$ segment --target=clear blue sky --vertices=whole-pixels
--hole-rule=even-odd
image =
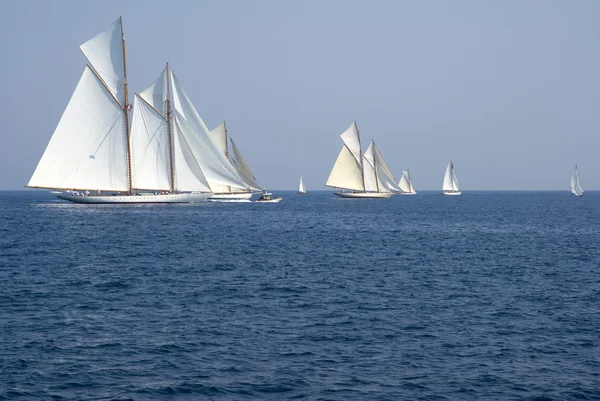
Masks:
[[[339,135],[356,119],[365,145],[373,137],[393,172],[399,177],[402,168],[410,168],[416,190],[440,189],[447,160],[452,157],[463,189],[567,189],[571,170],[578,163],[584,189],[600,188],[600,1],[509,0],[505,1],[149,1],[7,1],[3,2],[0,20],[1,87],[2,145],[0,149],[0,189],[22,189],[32,174],[86,65],[78,46],[123,15],[126,38],[130,89],[138,92],[157,77],[167,58],[210,129],[227,119],[229,131],[262,185],[274,189],[294,189],[303,173],[308,189],[322,189],[342,144]]]

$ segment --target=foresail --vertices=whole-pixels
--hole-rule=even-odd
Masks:
[[[82,76],[40,161],[28,185],[30,187],[65,189],[79,189],[121,191],[127,191],[129,187],[127,169],[127,144],[124,112],[92,71],[86,66]]]
[[[179,117],[184,119],[194,134],[194,144],[192,148],[197,156],[197,160],[204,175],[209,183],[214,184],[228,185],[237,188],[248,189],[237,173],[232,165],[211,138],[209,131],[185,92],[181,87],[171,69],[170,74],[172,98],[175,111],[179,114]]]
[[[197,155],[194,148],[197,146],[195,142],[195,135],[193,131],[186,121],[175,113],[175,117],[173,120],[173,147],[175,171],[175,189],[182,191],[188,191],[211,192],[211,189],[201,168]]]
[[[364,185],[364,190],[371,192],[379,192],[378,182],[375,167],[374,144],[372,141],[369,146],[363,155],[363,161],[362,165],[363,169]]]
[[[230,138],[232,150],[231,159],[234,166],[237,172],[244,183],[249,187],[254,190],[260,191],[261,189],[254,175],[245,161],[236,145],[235,144],[232,138]]]
[[[460,191],[460,189],[457,177],[455,171],[453,164],[452,166],[452,190],[455,191]]]
[[[136,95],[134,100],[132,125],[130,134],[131,148],[132,182],[133,189],[166,190],[171,190],[170,154],[169,139],[167,121],[154,108],[149,105],[140,97]]]
[[[79,47],[88,61],[92,69],[97,73],[120,104],[124,108],[125,101],[124,82],[125,84],[124,55],[122,37],[122,20],[119,18],[105,30],[86,42]]]
[[[356,159],[352,152],[345,146],[343,146],[333,167],[329,177],[325,185],[327,186],[347,189],[363,191],[364,187],[361,165]]]
[[[167,83],[167,67],[165,67],[160,75],[152,84],[138,94],[149,104],[155,109],[161,113],[165,118],[167,114],[167,106],[166,101],[168,96]]]
[[[358,163],[360,164],[362,163],[361,158],[361,147],[360,138],[357,126],[354,120],[350,127],[344,132],[340,136],[345,144],[354,156]]]

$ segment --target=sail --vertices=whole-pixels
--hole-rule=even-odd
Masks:
[[[455,175],[452,161],[450,160],[445,173],[442,190],[445,191],[454,191],[455,189],[453,182],[453,178]]]
[[[231,160],[236,170],[244,183],[251,189],[259,191],[261,190],[260,186],[257,181],[252,172],[239,151],[232,138],[230,138],[232,150]]]
[[[354,156],[358,163],[360,164],[362,163],[361,158],[361,147],[360,138],[356,122],[354,120],[350,127],[343,133],[340,136],[345,144]]]
[[[211,138],[209,131],[185,92],[181,87],[172,70],[170,70],[170,78],[173,104],[174,108],[185,121],[195,136],[194,144],[192,148],[197,156],[197,161],[206,179],[211,185],[216,184],[227,185],[236,188],[247,189],[247,187],[241,179],[232,165]]]
[[[363,179],[361,165],[347,146],[343,146],[332,169],[329,177],[325,185],[327,186],[362,191],[365,189]]]
[[[32,187],[66,189],[85,189],[94,190],[125,191],[129,189],[128,176],[125,113],[90,68],[86,66],[78,84],[36,169],[27,186]]]
[[[146,101],[150,105],[160,113],[166,117],[167,113],[167,104],[166,102],[168,97],[167,76],[168,67],[165,67],[159,77],[149,86],[145,89],[139,93],[140,97]]]
[[[403,170],[402,172],[402,176],[398,184],[398,186],[403,193],[416,193],[412,185],[411,179],[410,178],[410,174],[408,170]]]
[[[227,136],[226,123],[224,122],[216,128],[210,131],[210,135],[213,140],[217,146],[226,157],[229,157]]]
[[[577,196],[581,196],[584,192],[580,184],[578,170],[577,166],[575,166],[571,178],[571,192],[575,195]]]
[[[125,78],[124,49],[123,44],[122,18],[119,18],[105,30],[80,46],[81,50],[88,61],[90,66],[99,76],[123,108],[125,104],[125,92],[124,88]]]
[[[306,189],[304,184],[303,182],[303,178],[301,175],[300,179],[299,188],[299,193],[306,193]]]
[[[198,153],[198,144],[197,137],[185,119],[181,117],[178,113],[174,113],[173,124],[173,149],[174,157],[175,183],[175,188],[180,191],[188,191],[211,192],[211,189],[204,174],[199,162]]]
[[[457,177],[455,171],[453,164],[452,166],[452,183],[453,191],[457,191],[456,192],[460,191],[460,190]]]
[[[133,117],[130,135],[132,176],[132,187],[137,189],[160,190],[171,190],[170,152],[167,120],[162,116],[142,98],[136,94],[133,106]]]
[[[363,155],[363,161],[362,165],[363,169],[364,185],[364,190],[370,192],[379,192],[378,182],[378,178],[376,173],[374,149],[373,148],[374,142],[372,141],[367,149]]]
[[[401,189],[397,186],[395,178],[391,171],[387,165],[381,153],[377,147],[374,142],[372,142],[373,148],[373,154],[376,168],[378,176],[379,187],[381,192],[401,191]]]

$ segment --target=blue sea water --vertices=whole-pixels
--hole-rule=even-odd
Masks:
[[[589,192],[581,199],[564,192],[468,192],[459,197],[444,197],[434,192],[383,200],[353,200],[337,198],[330,192],[314,192],[304,195],[279,191],[284,199],[280,204],[112,205],[77,205],[60,201],[47,191],[0,192],[0,399],[114,400],[280,400],[295,399],[318,400],[557,400],[600,399],[600,193]]]

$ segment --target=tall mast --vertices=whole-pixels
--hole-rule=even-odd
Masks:
[[[364,175],[363,158],[362,146],[360,140],[360,135],[356,121],[354,121],[354,123],[356,127],[359,145],[360,163],[361,175],[363,183],[363,191],[366,188]]]
[[[130,110],[128,95],[128,82],[127,78],[126,57],[126,48],[124,34],[122,17],[120,17],[121,32],[122,40],[123,61],[124,73],[124,100],[125,122],[127,142],[127,155],[128,177],[128,191],[131,195],[132,191],[132,178],[131,155],[131,143],[130,136],[129,113],[129,108]]]
[[[169,148],[170,169],[171,183],[171,192],[175,192],[175,180],[174,168],[173,145],[173,138],[171,118],[171,104],[170,100],[171,96],[170,85],[170,80],[171,76],[168,60],[166,64],[167,76],[167,97],[166,101],[167,105],[167,118],[168,126]]]
[[[228,150],[229,146],[229,142],[228,133],[226,125],[226,121],[223,122],[225,133],[225,145],[226,143],[225,150],[225,156],[229,161],[229,152]]]

